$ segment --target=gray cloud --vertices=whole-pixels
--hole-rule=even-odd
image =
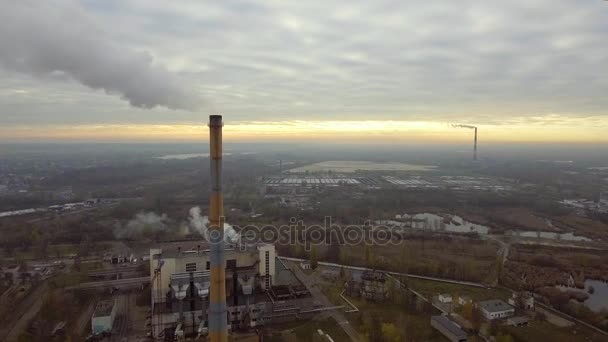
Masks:
[[[3,3],[0,13],[0,65],[9,70],[46,78],[71,78],[92,89],[101,89],[110,94],[118,94],[133,106],[147,108],[162,106],[174,109],[194,109],[197,103],[196,97],[178,77],[163,67],[155,64],[151,55],[144,51],[135,51],[130,48],[116,44],[97,28],[95,22],[75,2],[50,0],[46,1],[23,0]]]
[[[608,6],[604,1],[538,0],[486,1],[418,0],[336,1],[253,1],[235,0],[213,1],[115,0],[96,1],[83,0],[84,7],[69,6],[70,2],[52,2],[62,11],[75,7],[74,18],[92,18],[103,33],[98,36],[87,28],[88,19],[61,20],[57,27],[48,27],[47,36],[89,41],[102,37],[114,57],[131,51],[133,59],[172,76],[171,88],[192,89],[204,97],[207,105],[225,115],[230,121],[306,119],[317,120],[325,119],[432,120],[436,121],[499,124],[509,122],[509,118],[531,118],[552,114],[582,117],[607,115],[608,101],[608,47],[605,42],[608,31]],[[35,117],[36,122],[69,123],[200,122],[200,114],[158,108],[143,115],[110,97],[102,97],[54,78],[42,80],[0,75],[6,88],[0,84],[0,109],[11,114],[3,121],[29,123]],[[11,21],[8,14],[16,5],[9,5],[0,18]],[[19,89],[35,91],[38,96],[13,93]],[[0,23],[3,32],[17,24]],[[30,45],[27,32],[15,32],[28,38],[22,45]],[[45,22],[51,20],[40,14],[35,19]],[[35,12],[40,13],[42,4],[36,1]],[[132,51],[148,51],[148,58]],[[73,65],[68,55],[64,63]]]

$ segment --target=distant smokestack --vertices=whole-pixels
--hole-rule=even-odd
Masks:
[[[477,161],[477,128],[476,126],[466,125],[457,124],[453,124],[450,126],[457,128],[463,128],[474,129],[474,153],[473,160],[476,161]]]
[[[279,160],[280,174],[282,174],[282,160]]]
[[[215,342],[227,342],[227,319],[225,275],[224,238],[224,223],[223,202],[222,183],[221,179],[222,171],[222,128],[223,124],[221,115],[211,115],[209,120],[210,136],[210,162],[211,184],[210,204],[209,213],[209,233],[211,245],[210,260],[210,271],[211,275],[210,294],[209,317],[209,333],[210,341]]]
[[[477,161],[477,132],[478,130],[476,126],[475,128],[474,145],[474,161]]]

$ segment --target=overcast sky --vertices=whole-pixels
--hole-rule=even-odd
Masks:
[[[191,125],[205,122],[208,114],[221,113],[231,123],[302,121],[306,122],[381,121],[448,123],[452,122],[481,125],[577,125],[608,129],[608,2],[600,0],[460,0],[340,1],[326,0],[270,1],[64,0],[21,0],[2,2],[0,10],[0,125],[5,129],[34,130],[49,127],[144,125]]]

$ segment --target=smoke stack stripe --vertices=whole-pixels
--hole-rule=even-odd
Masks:
[[[210,133],[210,159],[211,187],[209,217],[209,221],[210,227],[209,232],[211,245],[210,264],[211,281],[210,288],[209,321],[209,333],[210,341],[215,342],[227,342],[227,310],[226,305],[224,239],[224,222],[222,184],[221,178],[222,164],[222,128],[223,124],[221,115],[211,115],[209,123]]]

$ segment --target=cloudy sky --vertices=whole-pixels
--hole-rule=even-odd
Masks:
[[[490,141],[561,141],[608,142],[608,2],[600,0],[481,0],[267,1],[224,0],[218,1],[114,0],[22,0],[2,2],[0,12],[0,141],[26,141],[43,140],[171,141],[204,139],[206,116],[216,113],[225,115],[227,138],[237,140],[281,140],[313,138],[355,140],[369,136],[408,140],[446,141],[470,138],[470,131],[448,127],[450,123],[476,124]]]

